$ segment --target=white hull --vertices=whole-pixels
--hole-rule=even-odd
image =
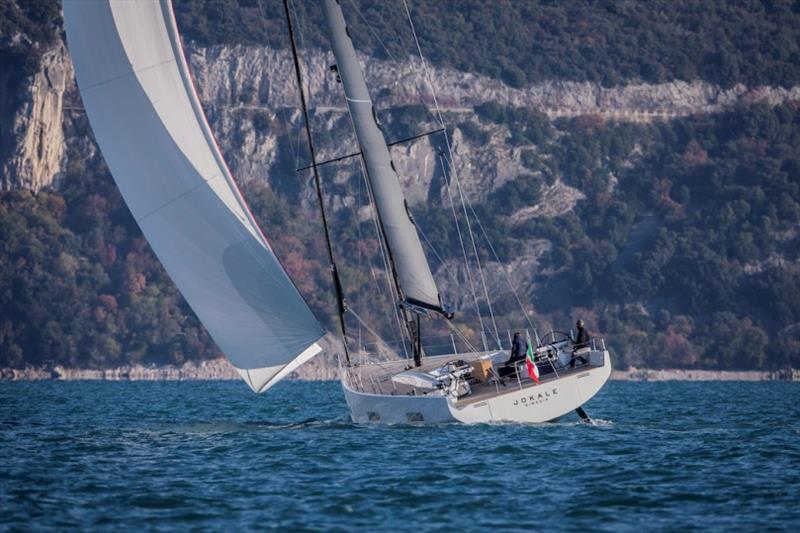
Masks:
[[[476,423],[504,422],[521,423],[541,423],[555,420],[575,410],[594,396],[609,379],[612,364],[607,350],[592,352],[591,361],[596,363],[556,376],[552,374],[544,377],[538,385],[529,380],[508,382],[505,386],[497,386],[494,393],[463,397],[456,399],[448,395],[421,395],[370,393],[363,390],[359,391],[346,379],[341,380],[353,422],[362,423],[375,422],[391,424],[420,423],[445,423],[449,422]]]

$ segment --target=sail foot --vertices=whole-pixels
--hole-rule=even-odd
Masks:
[[[432,311],[439,314],[450,321],[454,316],[454,311],[450,306],[441,303],[437,306],[432,306],[424,302],[422,302],[412,299],[404,299],[398,304],[401,309],[407,310],[416,314],[424,316],[429,316]]]

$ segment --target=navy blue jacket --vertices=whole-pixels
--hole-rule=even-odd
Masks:
[[[509,364],[518,361],[522,360],[526,357],[527,351],[527,342],[523,339],[521,335],[515,335],[513,341],[512,345],[511,356],[508,362]]]

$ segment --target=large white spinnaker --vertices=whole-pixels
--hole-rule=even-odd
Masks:
[[[254,391],[262,392],[321,350],[316,341],[325,333],[269,247],[240,194],[211,133],[189,74],[169,0],[64,0],[63,5],[66,34],[82,99],[96,139],[125,201],[158,258],[209,333]]]

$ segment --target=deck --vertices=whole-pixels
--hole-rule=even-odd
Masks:
[[[350,367],[347,378],[349,386],[357,391],[369,394],[393,395],[417,395],[422,396],[430,393],[430,391],[421,391],[412,386],[393,382],[391,378],[401,372],[412,369],[421,372],[430,372],[454,360],[462,360],[467,364],[488,354],[498,353],[494,351],[461,354],[450,354],[426,357],[421,367],[413,368],[413,363],[405,359],[378,363],[366,363]],[[495,377],[486,382],[476,382],[470,379],[471,393],[458,399],[457,405],[469,405],[504,393],[538,386],[527,374],[524,360],[518,364],[517,376],[511,375],[504,378],[502,383]],[[541,373],[539,386],[565,377],[580,373],[592,368],[603,365],[591,364],[580,365],[573,368],[553,368],[550,364],[540,361],[538,365]]]

